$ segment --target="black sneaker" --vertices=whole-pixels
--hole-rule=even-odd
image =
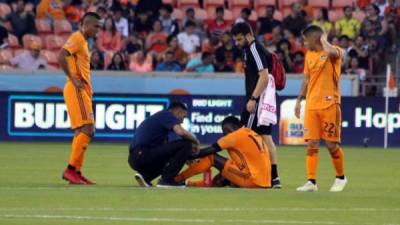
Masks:
[[[276,178],[272,180],[271,185],[272,188],[277,189],[281,189],[282,187],[280,180],[279,176],[278,178],[277,176]]]
[[[151,187],[152,185],[151,183],[146,181],[144,177],[139,173],[136,173],[135,176],[135,178],[140,187]]]
[[[157,184],[157,187],[162,188],[184,188],[186,187],[185,182],[166,181],[165,181],[161,179],[160,179]]]

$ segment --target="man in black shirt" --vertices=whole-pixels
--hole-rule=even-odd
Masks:
[[[273,188],[281,188],[281,185],[277,170],[277,159],[276,148],[271,135],[271,126],[264,126],[266,125],[257,126],[257,109],[260,96],[268,84],[268,76],[272,60],[272,56],[255,38],[253,32],[247,23],[237,23],[230,29],[237,46],[243,49],[245,66],[245,87],[247,104],[241,116],[242,125],[247,126],[262,136],[268,148],[271,161],[271,175],[272,181],[271,183]]]
[[[180,126],[187,114],[187,108],[183,103],[177,102],[173,102],[167,110],[161,111],[149,117],[144,121],[140,125],[136,130],[132,141],[129,148],[129,155],[128,162],[132,169],[137,171],[135,177],[141,187],[150,187],[152,180],[161,175],[161,178],[158,182],[157,187],[185,187],[184,183],[179,183],[175,182],[174,178],[180,171],[186,162],[192,155],[192,150],[198,148],[199,142],[194,136]],[[172,131],[183,139],[169,142],[168,136]]]
[[[275,11],[275,7],[272,5],[270,5],[266,7],[265,17],[259,17],[257,23],[257,35],[263,35],[266,33],[272,33],[272,29],[276,26],[281,26],[282,24],[281,22],[273,18]]]
[[[35,21],[34,15],[26,11],[25,10],[25,4],[23,0],[18,0],[17,3],[17,10],[7,15],[6,20],[10,22],[13,30],[14,36],[15,34],[18,38],[21,45],[22,43],[22,37],[26,34],[36,34],[36,30]]]
[[[301,36],[301,32],[306,28],[307,24],[307,22],[302,14],[301,7],[302,6],[298,3],[296,2],[291,4],[291,11],[290,15],[286,17],[283,21],[283,26],[284,30],[288,30],[292,33],[297,37]]]

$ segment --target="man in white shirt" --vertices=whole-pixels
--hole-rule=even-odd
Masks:
[[[20,69],[33,70],[41,69],[45,69],[47,66],[47,61],[41,58],[40,57],[40,47],[37,43],[33,41],[30,46],[30,50],[22,53],[16,56],[12,59],[11,58],[10,63]]]
[[[188,21],[185,26],[185,31],[178,34],[177,39],[178,37],[178,42],[182,49],[188,54],[195,52],[196,48],[200,47],[200,37],[199,39],[198,35],[194,34],[194,29],[196,25],[194,22],[190,21]]]
[[[128,37],[129,35],[129,25],[128,20],[124,17],[122,15],[122,9],[118,8],[117,8],[114,15],[115,17],[115,24],[118,32],[124,37]]]

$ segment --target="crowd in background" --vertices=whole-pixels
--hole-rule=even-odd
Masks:
[[[89,40],[91,55],[91,66],[93,70],[111,70],[140,72],[161,71],[177,72],[181,71],[196,72],[243,72],[242,51],[235,46],[229,31],[232,24],[238,22],[248,22],[253,29],[257,38],[270,51],[276,53],[281,60],[287,72],[294,73],[302,73],[305,50],[302,44],[301,30],[310,24],[318,25],[328,34],[332,43],[344,49],[343,74],[357,74],[362,81],[371,76],[383,73],[386,61],[391,59],[398,48],[400,21],[400,2],[393,0],[358,0],[357,4],[349,5],[343,8],[342,17],[331,20],[329,8],[314,8],[309,5],[307,0],[299,0],[290,6],[290,10],[285,17],[276,18],[276,5],[266,6],[264,11],[255,18],[251,18],[252,8],[242,8],[238,18],[225,19],[226,6],[215,7],[215,14],[212,19],[201,20],[196,14],[196,9],[190,7],[185,9],[182,18],[177,19],[173,17],[174,7],[157,0],[93,0],[89,1],[75,0],[26,0],[10,1],[0,0],[4,4],[8,4],[11,10],[9,14],[0,16],[0,48],[7,49],[8,34],[16,36],[22,46],[24,34],[39,34],[34,20],[44,21],[53,27],[57,20],[68,20],[73,31],[78,30],[80,19],[87,10],[97,12],[102,18],[102,29],[95,40]],[[14,54],[9,63],[13,66],[23,68],[20,61],[28,61],[31,67],[35,57],[39,60],[40,47],[35,43],[30,43],[20,55]],[[41,63],[34,65],[40,68],[48,67],[47,62],[40,59]],[[363,12],[363,18],[353,16],[355,10]],[[57,68],[56,62],[51,68]],[[204,3],[200,1],[200,6]]]

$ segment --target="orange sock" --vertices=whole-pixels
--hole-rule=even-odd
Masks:
[[[332,153],[331,151],[330,155],[331,153],[332,162],[336,171],[336,176],[344,176],[344,154],[341,148],[339,147]]]
[[[307,175],[307,179],[311,179],[315,180],[316,179],[318,164],[319,159],[318,152],[318,148],[307,148],[306,165]]]
[[[188,168],[179,174],[175,179],[176,182],[180,182],[185,180],[188,178],[198,174],[204,172],[210,168],[211,168],[214,162],[214,155],[210,155],[208,156],[207,156],[197,160],[197,161],[189,166],[189,168]]]
[[[81,132],[78,135],[73,138],[72,145],[71,153],[70,157],[69,164],[75,167],[78,172],[81,168],[83,163],[84,157],[85,152],[89,143],[90,143],[91,137]]]

